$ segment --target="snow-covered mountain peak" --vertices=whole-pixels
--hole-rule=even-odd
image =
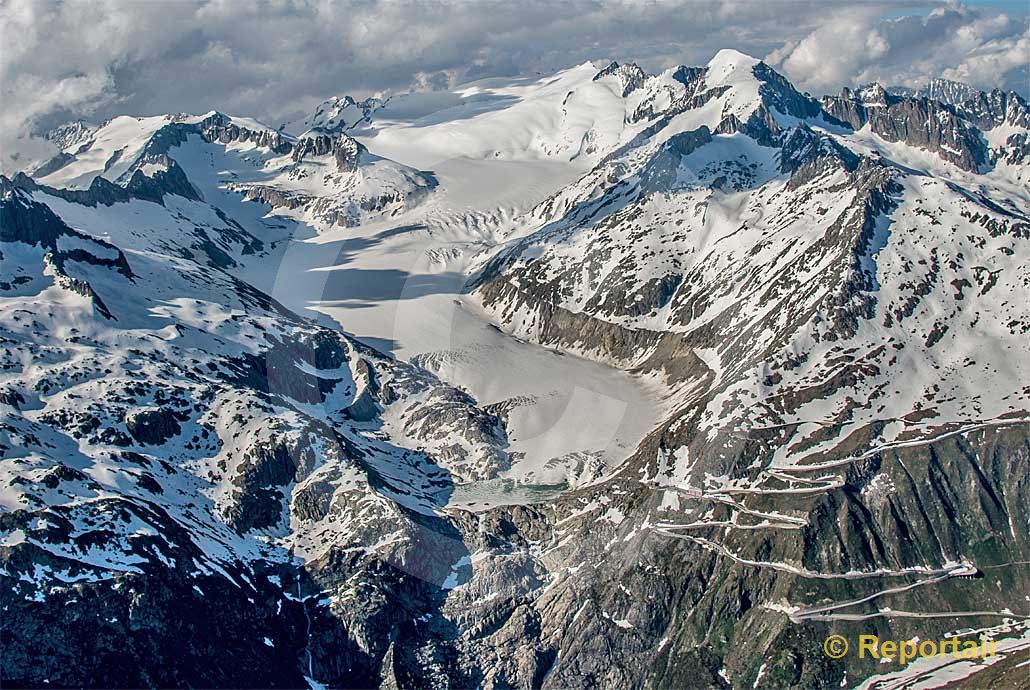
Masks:
[[[633,119],[641,114],[650,117],[660,114],[663,122],[674,121],[674,126],[667,128],[669,134],[679,131],[696,129],[703,125],[714,131],[728,132],[749,129],[752,137],[770,144],[772,136],[782,128],[791,126],[798,121],[819,117],[820,107],[814,99],[798,92],[788,80],[759,59],[731,49],[720,50],[704,67],[678,67],[646,80],[642,92],[660,93],[663,88],[672,98],[662,108],[644,98]],[[659,140],[667,135],[659,133]]]
[[[114,189],[95,189],[97,179],[105,180],[134,194],[142,192],[152,199],[169,192],[190,198],[199,197],[196,189],[209,186],[231,190],[288,212],[309,214],[312,221],[329,225],[349,225],[418,204],[436,185],[434,176],[370,153],[359,142],[339,131],[327,133],[313,128],[298,138],[253,119],[211,111],[201,115],[178,115],[115,118],[93,132],[91,138],[73,151],[65,151],[35,172],[35,179],[43,185],[101,195],[104,199],[122,194]]]
[[[98,127],[81,120],[77,120],[57,127],[44,134],[44,138],[54,144],[60,151],[67,151],[76,148],[91,139]]]
[[[759,64],[761,60],[734,49],[721,49],[707,64],[708,73],[707,80],[710,86],[726,83],[735,83],[753,78],[752,72],[755,66]]]
[[[627,96],[640,86],[641,86],[648,76],[644,70],[634,63],[620,64],[614,60],[606,67],[598,72],[594,79],[595,81],[607,78],[614,78],[621,87],[621,93],[623,97]]]
[[[855,97],[868,107],[886,107],[889,97],[889,90],[881,84],[876,82],[871,82],[857,88],[854,92]]]
[[[331,97],[318,105],[310,116],[302,120],[283,124],[279,129],[298,136],[308,133],[328,134],[366,130],[372,123],[374,113],[385,105],[389,98],[385,99],[374,97],[357,100],[349,95]]]
[[[827,629],[860,634],[873,622],[893,639],[940,639],[962,628],[1008,637],[1025,609],[1026,578],[1009,566],[1030,559],[1027,469],[1030,362],[1030,198],[1026,101],[995,90],[954,105],[874,87],[814,101],[761,60],[723,50],[707,64],[649,75],[633,64],[584,65],[547,75],[492,79],[378,101],[330,97],[305,120],[278,128],[222,113],[116,118],[97,127],[72,125],[60,137],[63,154],[34,176],[0,177],[0,589],[4,603],[5,679],[24,686],[415,687],[628,687],[632,686],[837,687],[844,669],[814,655]],[[850,684],[881,669],[847,665]]]
[[[978,96],[979,90],[965,83],[942,78],[935,78],[930,80],[923,86],[916,90],[915,96],[925,97],[948,104],[957,105]]]

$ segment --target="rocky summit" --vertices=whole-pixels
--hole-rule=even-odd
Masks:
[[[215,111],[68,123],[47,135],[53,155],[0,182],[0,680],[4,687],[405,688],[789,688],[1026,687],[1030,631],[1030,106],[1017,92],[981,91],[943,78],[915,91],[869,84],[814,98],[760,60],[724,49],[708,63],[651,74],[633,63],[585,64],[550,75],[483,80],[435,92],[324,100],[310,116],[275,127]],[[885,640],[991,640],[992,659],[870,657],[854,648],[862,634]],[[837,634],[853,648],[839,657],[823,643]]]

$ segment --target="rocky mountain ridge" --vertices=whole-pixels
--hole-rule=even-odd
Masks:
[[[957,105],[873,87],[815,100],[759,60],[723,50],[709,64],[650,75],[631,63],[545,77],[531,93],[487,83],[417,121],[447,123],[455,153],[482,151],[483,164],[567,163],[577,174],[511,218],[491,208],[467,226],[433,216],[458,184],[376,152],[442,145],[382,123],[396,103],[330,99],[296,135],[223,114],[116,119],[96,129],[71,128],[63,154],[30,177],[0,178],[0,451],[0,557],[3,617],[0,675],[8,685],[131,687],[857,687],[871,677],[895,672],[903,685],[983,670],[974,666],[916,669],[821,654],[825,635],[875,632],[885,639],[994,636],[1013,674],[1030,647],[1024,592],[1030,590],[1030,399],[1025,292],[1030,286],[1030,196],[1025,192],[1027,105],[1017,94],[981,93]],[[487,406],[423,368],[432,358],[392,359],[322,320],[288,309],[252,282],[288,241],[288,222],[312,238],[374,226],[377,242],[427,224],[431,233],[468,232],[467,296],[517,339],[611,364],[656,385],[668,411],[618,465],[573,489],[471,510],[451,502],[461,488],[494,481],[526,458],[511,452],[510,405]]]

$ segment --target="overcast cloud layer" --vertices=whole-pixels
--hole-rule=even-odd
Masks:
[[[117,0],[53,3],[42,0],[0,0],[0,168],[9,173],[37,152],[27,134],[73,118],[101,119],[117,114],[224,111],[254,117],[273,125],[304,113],[327,96],[346,93],[361,95],[440,87],[480,77],[547,72],[595,59],[632,60],[651,71],[679,64],[703,64],[720,48],[731,47],[765,59],[803,89],[819,94],[874,80],[916,86],[932,76],[946,76],[984,89],[997,86],[1027,94],[1030,39],[1027,14],[988,6],[910,2],[683,0],[671,2],[367,2],[205,1]]]

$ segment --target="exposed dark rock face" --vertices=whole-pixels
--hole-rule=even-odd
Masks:
[[[13,185],[30,192],[39,191],[73,202],[93,207],[100,205],[109,206],[115,203],[125,202],[134,198],[132,194],[124,188],[111,182],[105,178],[99,176],[93,179],[88,190],[70,190],[54,188],[39,184],[22,173],[18,173],[12,180]]]
[[[80,120],[59,126],[46,133],[43,137],[60,149],[65,150],[72,149],[76,151],[87,146],[92,140],[97,127]]]
[[[355,368],[355,380],[360,390],[351,406],[347,408],[346,413],[349,418],[361,422],[370,421],[376,417],[380,411],[377,401],[383,399],[383,392],[373,368],[365,360],[361,359]]]
[[[33,174],[42,177],[49,175],[64,167],[69,163],[75,160],[75,156],[66,152],[62,151],[34,169]]]
[[[156,170],[152,175],[148,176],[138,169],[134,171],[125,186],[126,191],[134,197],[159,203],[163,203],[163,199],[166,194],[171,194],[195,201],[201,200],[200,195],[190,182],[181,168],[174,160],[165,156],[143,159],[144,164],[159,164],[164,166],[165,170]]]
[[[138,169],[134,169],[124,186],[111,182],[105,178],[98,176],[93,179],[88,190],[71,190],[55,188],[37,183],[23,173],[16,174],[11,183],[15,186],[28,191],[39,191],[71,202],[93,207],[100,205],[108,206],[136,199],[147,201],[163,205],[163,199],[166,194],[173,194],[192,200],[200,200],[200,196],[176,162],[162,154],[157,154],[142,162],[161,164],[166,170],[157,170],[150,176],[144,174]],[[37,173],[42,176],[46,173]]]
[[[873,132],[888,141],[901,142],[931,151],[965,170],[976,172],[988,162],[987,148],[976,128],[960,116],[953,107],[925,98],[918,99],[901,97],[890,94],[878,84],[859,95],[846,88],[838,95],[823,98],[822,106],[829,114],[858,130],[868,124]]]
[[[32,245],[41,244],[45,247],[52,249],[56,248],[57,239],[64,234],[74,232],[47,207],[33,202],[5,177],[0,176],[0,194],[5,202],[0,208],[0,241],[9,242],[22,242]]]
[[[760,106],[742,122],[736,115],[730,114],[720,122],[715,131],[719,134],[726,134],[741,133],[753,139],[761,145],[769,147],[777,146],[778,137],[784,131],[779,123],[767,108]]]
[[[621,96],[626,97],[642,85],[647,75],[640,67],[633,63],[629,63],[622,65],[614,61],[596,74],[593,81],[595,81],[611,76],[615,77],[622,86]]]
[[[240,586],[224,576],[190,574],[191,558],[202,557],[179,526],[153,506],[142,513],[162,535],[135,539],[132,547],[147,563],[141,570],[104,581],[85,581],[51,590],[45,600],[26,598],[13,578],[32,570],[34,562],[60,568],[63,564],[40,549],[24,548],[5,554],[4,564],[9,576],[2,579],[5,612],[2,671],[5,685],[16,687],[243,687],[298,687],[305,683],[297,659],[303,652],[304,605],[288,599],[263,576],[253,578],[253,585]],[[235,640],[235,663],[225,664],[226,641]],[[157,550],[166,554],[173,567],[148,562]],[[110,510],[135,511],[129,504],[111,505]],[[232,576],[239,578],[243,570],[234,570]],[[5,515],[18,519],[18,512]],[[263,636],[273,645],[262,644]]]
[[[716,527],[677,533],[680,537],[644,532],[631,538],[619,558],[605,557],[602,564],[539,597],[534,607],[543,619],[538,639],[549,641],[560,660],[547,679],[552,687],[630,684],[635,687],[672,685],[676,679],[712,679],[723,666],[735,686],[751,686],[764,665],[763,688],[838,686],[846,666],[819,653],[826,635],[837,632],[853,639],[874,629],[881,637],[940,636],[959,623],[957,619],[873,618],[876,622],[832,618],[832,613],[876,612],[875,601],[808,614],[797,602],[852,601],[885,586],[884,579],[813,578],[725,557],[725,552],[756,563],[791,562],[806,572],[834,573],[899,569],[928,562],[943,566],[961,554],[991,553],[980,563],[1002,565],[1027,552],[1026,535],[1013,535],[1006,527],[1007,519],[1026,513],[1018,496],[1028,488],[1007,487],[1008,472],[1022,473],[1028,454],[1026,425],[962,436],[931,445],[878,454],[845,470],[845,486],[804,499],[795,494],[742,496],[749,511],[807,515],[805,526],[793,532],[733,531],[728,542]],[[914,588],[890,604],[897,610],[925,611],[957,598],[973,597],[1003,608],[1004,591],[982,580],[949,578]],[[643,488],[625,503],[638,512],[603,534],[571,539],[569,544],[619,543],[654,510],[662,492]],[[552,628],[546,621],[572,614],[584,602],[611,615],[579,615],[571,628]],[[1003,573],[1003,587],[1026,587],[1026,569],[989,568],[992,576]],[[757,439],[753,445],[735,443],[733,464],[743,468],[763,449]],[[849,678],[883,671],[875,660],[849,666]],[[588,545],[583,550],[559,556],[568,562],[597,562]],[[915,571],[893,583],[918,581],[922,576]],[[595,532],[597,520],[583,519],[582,529]],[[717,458],[697,447],[701,464]],[[685,500],[700,507],[707,501],[703,495]],[[605,583],[621,582],[632,597]],[[612,620],[628,621],[633,627],[620,629]],[[527,679],[508,676],[505,681],[519,685]],[[655,445],[682,440],[654,438]],[[725,458],[709,469],[723,471]],[[728,507],[715,509],[715,520]]]
[[[338,134],[371,123],[375,112],[386,105],[390,99],[371,97],[358,101],[350,96],[330,98],[319,105],[309,122],[311,126],[311,132],[323,134]]]
[[[414,437],[428,440],[434,438],[444,441],[453,434],[454,429],[461,429],[463,438],[477,442],[486,447],[504,447],[506,436],[502,419],[485,411],[479,414],[470,415],[469,411],[474,401],[469,395],[456,389],[440,389],[432,394],[432,404],[408,414],[404,424],[405,431]],[[485,459],[478,458],[474,467],[470,466],[461,472],[475,481],[497,478],[499,472],[510,469],[510,460],[507,454],[498,450]],[[439,446],[438,454],[455,467],[464,468],[467,462],[467,451],[460,445],[455,444],[448,446]]]
[[[924,97],[952,105],[957,105],[977,96],[980,92],[968,85],[961,82],[940,78],[934,78],[912,93],[905,93],[897,92],[899,95],[913,95],[917,97]],[[896,92],[894,89],[887,89],[892,92]]]
[[[1005,92],[998,89],[994,89],[988,92],[979,92],[973,97],[957,104],[957,110],[968,121],[983,130],[989,130],[996,126],[1007,124],[1017,127],[1030,128],[1030,107],[1020,95],[1014,92]]]
[[[1030,134],[1026,133],[1017,133],[1011,135],[1006,141],[1006,147],[1002,152],[1002,160],[1011,165],[1020,165],[1030,162]]]
[[[346,135],[319,135],[302,137],[293,148],[291,155],[295,161],[300,161],[309,156],[321,156],[332,154],[341,172],[352,172],[357,169],[359,155],[368,155],[365,147]]]
[[[336,387],[339,381],[307,373],[296,367],[297,356],[288,347],[274,347],[259,356],[244,353],[240,358],[229,363],[227,367],[231,373],[227,376],[227,380],[235,385],[243,385],[265,392],[283,396],[301,403],[316,404],[324,401],[326,395]]]
[[[99,176],[94,178],[87,190],[60,189],[40,184],[20,172],[10,182],[3,178],[2,184],[32,193],[39,193],[90,207],[105,206],[137,200],[164,205],[165,194],[173,194],[200,202],[200,196],[176,162],[162,154],[154,154],[148,157],[149,162],[165,166],[166,170],[156,170],[147,176],[138,168],[133,171],[124,187]],[[180,245],[175,249],[187,258],[198,252],[208,256],[209,264],[222,269],[236,266],[232,253],[252,254],[262,249],[262,242],[215,208],[216,215],[225,223],[224,227],[193,227],[192,234],[195,239],[188,251]]]
[[[270,442],[260,442],[250,446],[235,469],[232,480],[239,490],[225,517],[228,523],[240,532],[277,526],[282,518],[284,497],[283,489],[292,482],[299,482],[308,476],[318,461],[316,444],[321,443],[332,452],[338,452],[340,441],[329,428],[322,424],[312,424],[295,436],[274,437]]]
[[[330,197],[315,197],[304,193],[284,191],[276,188],[257,185],[248,185],[237,188],[247,200],[263,202],[274,208],[296,209],[307,208],[316,216],[328,224],[352,228],[361,222],[361,212],[376,212],[383,211],[394,205],[406,203],[414,203],[430,193],[437,185],[434,178],[410,195],[400,191],[362,198],[359,203],[341,203]]]
[[[768,108],[775,109],[781,113],[802,119],[818,117],[822,110],[820,103],[811,97],[798,92],[788,80],[763,62],[759,62],[753,69],[754,76],[762,83],[758,90],[763,102]]]
[[[30,196],[5,177],[0,177],[0,242],[21,242],[32,245],[39,245],[50,251],[50,257],[57,269],[61,270],[65,261],[72,260],[112,268],[127,278],[132,279],[133,273],[124,254],[117,248],[99,239],[79,233],[68,226],[45,205],[33,201]],[[62,237],[70,241],[69,246],[61,246]]]
[[[677,176],[677,172],[683,158],[711,141],[712,133],[706,125],[698,129],[673,135],[665,144],[663,151],[658,155],[654,159],[641,174],[641,185],[643,189],[656,191],[668,189],[674,185]]]
[[[1006,638],[1027,630],[1030,583],[1030,399],[1019,358],[1030,326],[1024,302],[1030,213],[1011,181],[1030,153],[1028,134],[984,137],[995,126],[1025,127],[1026,103],[1013,94],[987,92],[953,105],[873,87],[816,102],[759,62],[757,102],[726,101],[705,124],[662,130],[736,87],[706,85],[707,68],[680,68],[645,97],[627,121],[648,126],[525,216],[468,287],[504,328],[562,354],[594,357],[646,379],[663,392],[663,416],[621,465],[576,488],[526,487],[547,497],[472,512],[451,499],[473,482],[500,483],[515,460],[504,422],[517,412],[514,398],[486,406],[420,368],[429,354],[402,363],[294,313],[232,271],[263,246],[243,225],[211,206],[174,160],[174,148],[188,141],[253,144],[295,181],[320,166],[327,178],[361,177],[379,160],[343,132],[351,114],[328,116],[301,138],[241,126],[217,113],[193,125],[173,115],[116,183],[97,177],[87,190],[53,189],[23,176],[0,180],[0,677],[5,686],[45,687],[844,688],[900,666],[851,656],[835,662],[821,651],[826,635],[933,639],[985,629]],[[394,211],[437,184],[430,174],[401,169],[415,187],[343,200],[236,180],[217,188],[278,208],[303,209],[343,226],[361,223],[363,210]],[[203,222],[143,247],[105,241],[73,229],[83,207],[62,219],[65,200],[105,214],[204,207]],[[863,152],[850,128],[867,126],[883,139],[936,152],[985,182],[977,187]],[[655,86],[639,67],[612,63],[597,78],[616,78],[624,97]],[[1024,676],[1012,655],[975,677],[994,687]]]
[[[216,112],[197,125],[205,140],[209,142],[230,143],[243,141],[252,142],[258,146],[269,149],[279,154],[289,153],[292,149],[292,145],[280,132],[267,130],[256,131],[239,126],[226,116]]]
[[[174,412],[164,409],[149,409],[136,412],[126,419],[126,427],[130,435],[138,442],[145,445],[161,445],[180,432],[181,428]]]
[[[806,126],[801,126],[790,131],[782,141],[780,160],[780,168],[783,172],[791,174],[790,187],[795,188],[800,187],[833,169],[841,169],[852,172],[859,166],[859,157],[829,137],[817,134]]]

